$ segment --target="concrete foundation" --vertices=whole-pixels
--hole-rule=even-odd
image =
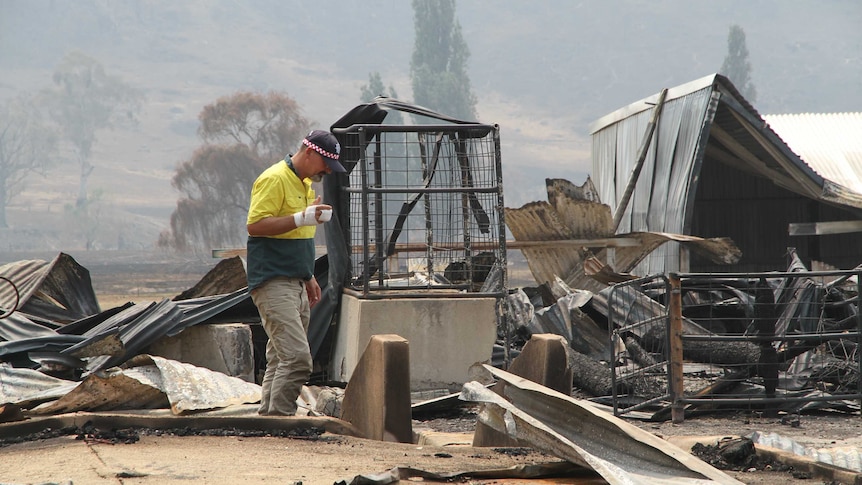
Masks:
[[[470,366],[478,362],[489,362],[496,334],[495,298],[448,298],[444,296],[436,298],[361,299],[347,294],[343,295],[335,348],[331,360],[331,379],[348,382],[362,354],[373,335],[395,334],[409,341],[410,353],[410,390],[441,389],[459,390],[464,382],[470,381],[469,372]]]
[[[252,338],[251,330],[247,324],[235,324],[216,324],[196,325],[185,329],[176,336],[162,338],[150,345],[148,353],[158,356],[202,367],[255,383]]]

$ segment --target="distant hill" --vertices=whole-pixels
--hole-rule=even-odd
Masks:
[[[302,105],[307,116],[325,127],[358,103],[360,89],[374,70],[405,99],[410,100],[409,63],[414,44],[411,2],[388,0],[250,0],[212,0],[120,2],[97,0],[6,0],[0,3],[0,100],[49,85],[53,68],[69,49],[77,49],[101,61],[107,70],[148,93],[138,128],[101,133],[94,149],[95,170],[90,186],[103,190],[106,210],[105,248],[124,243],[148,248],[167,223],[177,197],[169,183],[174,168],[200,144],[195,134],[199,110],[219,97],[241,90],[284,90]],[[470,74],[481,121],[501,125],[506,205],[514,206],[545,197],[543,182],[547,176],[582,182],[590,170],[589,124],[603,115],[656,92],[716,72],[724,58],[729,25],[738,23],[745,31],[759,97],[753,104],[762,113],[862,111],[862,33],[862,3],[852,0],[809,1],[790,0],[691,2],[685,0],[584,2],[528,0],[458,0],[458,18],[471,51]],[[63,244],[62,207],[76,194],[77,173],[73,165],[58,165],[48,178],[31,178],[27,191],[14,202],[9,214],[18,244],[31,245],[31,231],[52,231],[54,244]]]

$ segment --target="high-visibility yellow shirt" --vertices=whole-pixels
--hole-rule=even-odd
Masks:
[[[274,236],[249,236],[247,244],[247,273],[250,291],[273,277],[282,276],[300,278],[307,280],[312,277],[315,257],[314,238],[317,226],[304,226]],[[315,200],[316,196],[309,179],[300,179],[290,165],[289,157],[265,169],[256,180],[252,189],[247,224],[252,224],[267,217],[290,216],[297,212],[302,211]]]

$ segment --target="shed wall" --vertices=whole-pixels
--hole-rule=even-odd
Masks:
[[[841,269],[851,269],[862,262],[862,237],[859,233],[813,236],[788,236],[789,223],[831,221],[853,219],[853,215],[846,211],[799,195],[774,184],[773,182],[713,160],[706,160],[701,169],[701,179],[695,199],[691,233],[703,237],[730,237],[742,251],[741,261],[732,267],[720,266],[693,255],[691,259],[691,272],[754,272],[783,270],[787,264],[787,248],[793,247],[804,263],[810,268],[812,261],[821,261]]]
[[[699,142],[712,97],[712,85],[692,93],[666,101],[651,141],[641,173],[616,233],[621,234],[638,231],[650,231],[687,234],[685,216],[692,199],[692,174],[697,172]],[[649,108],[593,133],[593,172],[597,189],[603,202],[616,211],[636,164],[645,133],[653,110]],[[658,272],[688,270],[679,264],[679,244],[667,243],[648,256],[634,271],[639,274],[650,274]]]

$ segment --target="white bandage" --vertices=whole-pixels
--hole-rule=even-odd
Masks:
[[[331,219],[332,213],[332,209],[323,209],[319,217],[319,221],[320,223],[327,222]]]
[[[318,205],[313,205],[309,206],[303,211],[298,212],[293,215],[296,227],[309,226],[313,226],[319,224],[315,216]]]

